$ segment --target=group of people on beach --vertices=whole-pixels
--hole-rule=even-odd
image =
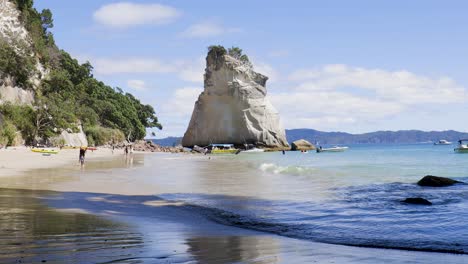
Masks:
[[[88,150],[88,147],[82,146],[79,150],[79,162],[82,167],[84,166],[85,160],[86,151]],[[124,153],[126,156],[130,153],[133,153],[133,149],[132,146],[130,146],[126,145],[124,149]],[[112,153],[114,152],[115,146],[112,146]]]

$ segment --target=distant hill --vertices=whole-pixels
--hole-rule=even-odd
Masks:
[[[354,144],[377,143],[418,143],[432,141],[437,141],[441,139],[452,141],[457,141],[463,138],[468,138],[468,133],[450,130],[446,131],[429,131],[429,132],[417,130],[385,131],[380,131],[361,134],[353,134],[341,132],[324,132],[311,129],[292,129],[290,130],[286,130],[287,139],[289,143],[299,139],[305,139],[313,143],[317,141],[321,144]]]
[[[175,146],[180,144],[182,139],[182,137],[166,137],[168,138],[158,139],[147,139],[151,141],[155,144],[157,144],[161,146]]]
[[[443,139],[455,142],[461,139],[468,139],[468,133],[450,130],[446,131],[429,131],[429,132],[417,130],[385,131],[380,131],[361,134],[353,134],[342,132],[325,132],[312,129],[292,129],[290,130],[286,130],[286,135],[289,143],[299,139],[305,139],[313,143],[318,142],[321,144],[374,144],[409,143],[434,142]],[[172,146],[180,144],[182,137],[169,137],[162,139],[150,139],[156,144],[163,146]]]

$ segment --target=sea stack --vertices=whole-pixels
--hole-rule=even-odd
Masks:
[[[285,131],[280,122],[279,114],[266,97],[267,93],[266,84],[268,77],[254,71],[252,65],[239,48],[232,48],[227,51],[221,46],[210,46],[206,61],[206,67],[204,77],[204,90],[196,101],[191,120],[182,140],[182,145],[186,147],[205,146],[214,143],[229,143],[237,145],[252,144],[261,147],[275,149],[284,149],[289,148],[285,135]]]

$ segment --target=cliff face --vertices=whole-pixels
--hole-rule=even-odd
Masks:
[[[229,143],[241,145],[247,143],[270,148],[287,148],[288,144],[286,140],[285,131],[280,123],[279,114],[266,97],[267,91],[265,86],[268,77],[255,72],[249,63],[245,63],[228,55],[219,55],[210,51],[206,59],[207,64],[204,78],[204,90],[200,95],[195,105],[189,125],[182,140],[182,145],[189,147],[196,145],[203,146],[213,143]]]
[[[7,0],[0,0],[0,41],[7,43],[10,46],[14,48],[15,52],[27,56],[35,57],[35,55],[32,51],[32,45],[28,32],[19,19],[20,13],[17,9],[15,4]],[[22,87],[16,84],[13,77],[0,71],[0,103],[9,102],[16,104],[27,104],[31,105],[34,101],[34,89],[36,89],[39,84],[41,79],[46,73],[45,68],[37,60],[36,67],[36,75],[30,77],[30,82],[32,87]]]

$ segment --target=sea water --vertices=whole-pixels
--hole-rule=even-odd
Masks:
[[[454,146],[436,146],[428,144],[392,145],[351,145],[347,151],[339,153],[288,152],[284,155],[278,152],[218,156],[212,155],[191,157],[186,155],[146,156],[147,170],[152,168],[151,182],[159,186],[156,195],[166,200],[186,202],[185,208],[220,223],[269,232],[290,237],[328,243],[362,246],[461,253],[468,253],[468,185],[458,184],[453,186],[438,188],[417,186],[416,182],[427,174],[441,176],[468,182],[468,154],[456,154],[453,150]],[[422,197],[432,202],[433,206],[404,204],[400,201],[409,197]],[[177,162],[168,162],[169,158]]]

